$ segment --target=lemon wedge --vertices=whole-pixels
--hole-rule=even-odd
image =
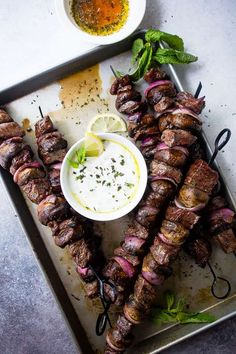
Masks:
[[[96,157],[100,155],[101,155],[104,150],[103,143],[101,139],[96,135],[90,132],[87,132],[85,136],[85,140],[84,145],[86,153],[86,156],[92,157]]]
[[[88,125],[87,130],[90,132],[102,132],[106,133],[107,132],[112,133],[119,132],[123,132],[127,131],[127,127],[125,121],[119,116],[115,114],[111,113],[106,113],[102,114],[99,114],[92,118]]]

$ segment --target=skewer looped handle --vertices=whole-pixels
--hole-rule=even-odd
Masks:
[[[212,165],[219,151],[227,144],[230,139],[231,135],[231,130],[227,128],[225,128],[220,132],[215,140],[215,148],[211,158],[208,164],[210,166]],[[226,135],[223,141],[221,141],[221,140],[224,135]]]
[[[223,299],[227,298],[230,293],[231,289],[231,285],[229,281],[227,279],[217,276],[216,275],[210,263],[208,261],[207,263],[208,265],[213,277],[213,281],[211,287],[211,291],[213,296],[218,299]],[[226,290],[224,294],[222,295],[217,294],[217,290],[216,288],[219,283],[221,283],[221,288],[223,288],[223,282],[226,287]]]

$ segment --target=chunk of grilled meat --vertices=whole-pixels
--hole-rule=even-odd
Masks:
[[[180,249],[180,247],[179,246],[175,246],[169,245],[163,242],[159,237],[155,237],[154,242],[150,249],[150,251],[152,255],[156,262],[160,265],[169,265],[169,263],[173,261],[177,256]]]
[[[33,154],[32,149],[28,146],[30,145],[25,145],[20,152],[16,155],[14,157],[11,162],[10,171],[10,172],[13,176],[19,168],[24,164],[33,162]]]
[[[185,228],[190,229],[194,227],[194,225],[196,225],[200,217],[194,213],[185,209],[182,209],[172,205],[168,207],[165,216],[166,220],[168,220],[174,222],[181,223]]]
[[[38,121],[37,122],[35,125],[35,134],[37,139],[44,135],[45,134],[50,133],[54,131],[55,131],[55,129],[51,120],[49,116],[46,116],[44,117]]]
[[[184,205],[189,208],[196,207],[200,205],[200,204],[204,204],[206,205],[209,199],[209,195],[205,192],[195,187],[191,187],[188,185],[183,185],[180,190],[178,200]]]
[[[47,178],[41,178],[37,179],[34,179],[30,181],[26,184],[22,186],[22,189],[26,195],[33,203],[38,204],[48,196],[51,192],[51,187],[49,182]]]
[[[31,163],[27,163],[18,168],[14,175],[14,180],[19,186],[23,186],[27,184],[29,182],[35,179],[40,179],[44,178],[46,174],[45,171],[41,165],[37,162],[33,162]]]
[[[54,168],[50,170],[49,169],[48,176],[52,189],[52,191],[55,193],[61,193],[60,175],[60,169],[54,169]]]
[[[20,137],[14,137],[9,139],[8,139],[1,143],[0,148],[0,165],[5,169],[9,169],[11,163],[13,158],[21,151],[24,147],[23,139]]]
[[[64,198],[59,196],[54,195],[50,195],[44,199],[37,207],[38,217],[40,221],[43,225],[49,225],[50,222],[55,220],[58,221],[62,220],[68,216],[69,216],[70,210],[69,204],[68,204]]]
[[[169,182],[171,181],[160,179],[162,180],[157,180],[152,182],[151,185],[151,187],[154,192],[159,194],[163,196],[166,196],[166,198],[170,198],[173,194],[175,190],[175,187],[172,182]]]
[[[179,184],[180,183],[182,178],[182,174],[180,170],[174,167],[170,166],[163,162],[158,162],[160,161],[153,160],[150,165],[150,170],[151,176],[153,176],[152,180],[155,180],[155,177],[160,178],[169,178],[173,180],[176,184]]]
[[[162,97],[154,106],[154,111],[158,113],[162,113],[169,109],[173,107],[175,103],[174,99],[170,97]]]
[[[179,168],[183,166],[185,164],[187,156],[186,155],[183,151],[172,148],[169,148],[165,149],[156,151],[154,155],[154,159],[158,161],[163,162],[173,167],[175,167]]]
[[[218,232],[214,237],[214,238],[218,243],[221,247],[225,253],[229,253],[234,252],[236,251],[236,237],[233,229],[231,228],[229,228],[229,229],[221,231]]]
[[[1,123],[0,126],[0,139],[7,139],[15,137],[23,137],[25,134],[24,130],[20,127],[18,123],[10,121],[11,122]]]
[[[62,248],[63,248],[72,241],[74,241],[80,239],[85,236],[84,235],[84,229],[76,217],[72,217],[70,218],[65,220],[58,224],[58,226],[55,231],[54,229],[53,235],[54,239],[56,245]]]
[[[167,74],[159,68],[157,67],[153,67],[147,71],[144,76],[144,80],[149,83],[152,83],[156,81],[165,79],[167,76]]]
[[[0,108],[0,124],[5,123],[12,122],[13,120],[8,113],[4,110]]]
[[[204,97],[199,98],[195,98],[194,96],[189,93],[185,92],[179,92],[176,97],[176,106],[181,108],[184,107],[191,110],[196,113],[199,114],[200,114],[205,105]]]
[[[196,264],[203,268],[205,267],[212,253],[212,250],[210,242],[204,238],[200,237],[200,238],[193,239],[186,242],[184,246],[185,251],[195,260]]]
[[[195,118],[189,115],[181,113],[175,114],[170,114],[169,112],[169,114],[161,116],[159,119],[159,128],[162,133],[165,129],[180,128],[178,129],[199,131],[201,128],[201,122]]]
[[[185,184],[191,186],[191,187],[195,187],[209,194],[216,185],[217,185],[218,181],[218,173],[208,166],[207,162],[206,162],[202,160],[196,160],[191,166],[187,173],[185,180]]]
[[[172,82],[171,81],[167,81],[164,84],[156,86],[149,90],[146,96],[148,103],[153,106],[160,102],[160,101],[163,96],[173,98],[171,97],[175,97],[176,93],[176,91]]]
[[[130,76],[128,75],[126,75],[120,78],[117,78],[113,83],[110,90],[111,95],[116,95],[119,89],[120,89],[128,85],[131,85],[129,86],[133,87],[133,84]]]
[[[193,144],[197,139],[196,137],[189,132],[184,130],[178,129],[179,130],[173,129],[168,129],[164,130],[161,136],[161,140],[168,146],[170,147],[179,146],[189,146]]]

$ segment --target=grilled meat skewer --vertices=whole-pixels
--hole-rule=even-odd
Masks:
[[[107,336],[107,344],[105,353],[121,353],[127,348],[127,344],[131,342],[131,332],[134,325],[140,323],[149,311],[156,297],[157,288],[171,273],[170,263],[176,258],[182,245],[188,237],[193,227],[198,223],[200,218],[199,211],[192,211],[184,202],[180,205],[177,198],[174,206],[170,206],[167,210],[159,232],[156,236],[148,254],[144,259],[142,266],[142,270],[135,284],[134,292],[124,306],[123,311],[114,327],[109,330]],[[202,160],[196,160],[190,167],[181,189],[192,184],[194,179],[196,184],[203,190],[207,189],[209,197],[218,181],[218,174],[213,170]],[[205,180],[200,179],[204,171]],[[122,332],[122,324],[124,323],[125,330]],[[199,172],[196,175],[196,170]],[[125,317],[126,321],[123,320]]]
[[[42,165],[34,159],[32,150],[29,145],[25,144],[22,138],[25,135],[23,130],[2,108],[0,111],[0,135],[2,139],[0,146],[0,165],[12,174],[15,182],[20,186],[26,195],[33,203],[38,204],[37,209],[39,219],[42,224],[51,228],[55,243],[59,246],[63,248],[67,246],[69,252],[74,259],[82,279],[89,283],[95,282],[93,275],[88,267],[90,264],[94,266],[98,264],[103,264],[103,257],[101,253],[97,251],[99,240],[92,236],[90,228],[85,221],[77,214],[73,212],[63,196],[59,195],[53,194],[51,183],[47,177]],[[45,156],[46,159],[54,162],[58,155],[57,150],[54,156],[55,149],[62,149],[55,139],[64,140],[58,132],[55,134],[56,130],[48,117],[43,121],[40,122],[37,127],[43,129],[43,126],[46,134],[53,133],[53,143],[49,142],[47,134],[46,141],[47,139],[46,149],[50,146]],[[63,148],[63,158],[65,154],[65,148]],[[37,129],[37,136],[39,137],[39,129]],[[63,147],[67,144],[63,141]],[[44,156],[43,150],[41,156]]]

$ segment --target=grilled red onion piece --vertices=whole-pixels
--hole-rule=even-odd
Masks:
[[[229,224],[233,222],[233,219],[235,214],[231,209],[227,208],[224,208],[214,211],[211,213],[209,218],[210,222],[213,222],[218,220],[219,219],[220,219],[226,223],[230,223]]]
[[[190,116],[194,118],[200,122],[201,124],[201,120],[198,115],[189,109],[185,108],[180,108],[175,110],[174,111],[173,109],[172,114],[185,114]]]
[[[128,119],[129,122],[138,123],[142,115],[142,112],[136,112],[136,113],[129,115],[127,119]]]
[[[142,276],[151,284],[156,286],[162,284],[165,279],[165,276],[160,274],[156,274],[155,272],[142,271]]]
[[[157,143],[158,140],[159,142],[159,138],[154,136],[150,137],[148,137],[142,140],[141,147],[141,148],[151,146]]]
[[[127,260],[122,257],[118,256],[117,256],[113,257],[113,258],[120,266],[124,272],[124,273],[128,275],[129,278],[133,278],[136,272],[136,270]]]
[[[163,85],[170,84],[172,86],[174,86],[172,82],[168,80],[159,80],[157,81],[152,83],[146,88],[144,92],[145,96],[147,96],[148,92],[155,87]]]
[[[177,184],[174,180],[174,179],[167,177],[153,176],[150,177],[150,178],[152,182],[158,180],[165,180],[170,182],[174,184],[175,187],[177,187]]]
[[[31,163],[27,163],[18,168],[16,172],[15,173],[13,178],[15,183],[17,183],[19,174],[20,172],[27,168],[40,168],[41,166],[39,162],[35,161]]]
[[[175,198],[175,202],[174,200],[176,206],[179,208],[184,209],[190,211],[197,212],[204,208],[206,204],[205,203],[201,203],[198,205],[194,207],[190,208],[188,208],[181,203],[178,199],[179,198]]]
[[[143,245],[145,242],[146,241],[142,239],[135,236],[126,236],[125,239],[125,243],[127,244],[131,244],[129,245],[133,248],[134,247],[138,249],[140,249]]]

